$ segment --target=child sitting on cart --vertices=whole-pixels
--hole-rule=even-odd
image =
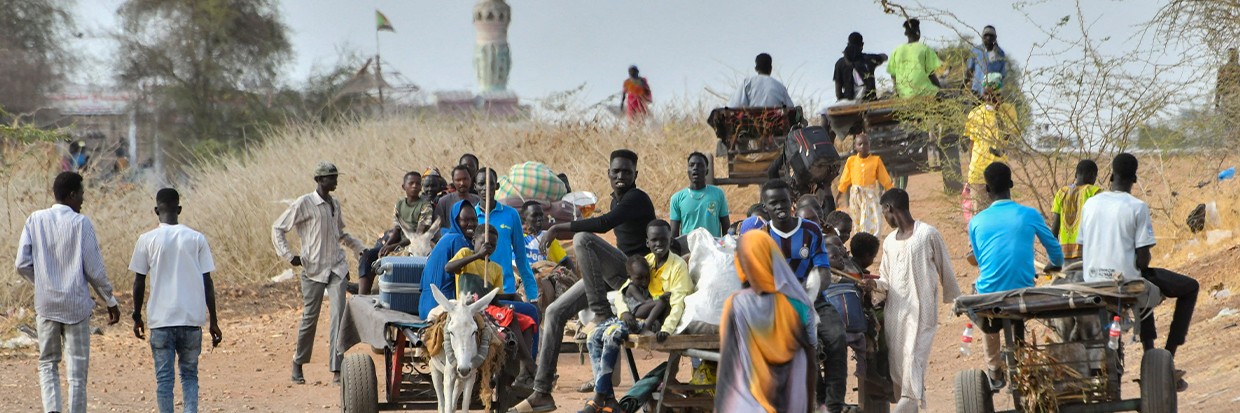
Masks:
[[[664,342],[676,328],[684,311],[684,298],[693,292],[694,287],[688,273],[688,265],[682,258],[670,252],[672,238],[671,226],[667,221],[655,219],[647,227],[647,246],[652,252],[644,257],[632,256],[625,265],[630,278],[617,290],[613,303],[617,317],[603,322],[589,335],[588,346],[595,382],[595,397],[587,402],[583,413],[620,411],[612,386],[612,372],[617,363],[621,347],[629,334],[647,331],[655,333],[657,341]]]
[[[481,297],[495,288],[502,288],[503,276],[501,267],[489,259],[497,246],[498,231],[492,225],[480,225],[476,230],[486,236],[473,236],[474,248],[461,248],[445,266],[445,272],[454,275],[457,300],[472,296]],[[520,300],[515,294],[497,294],[493,302],[485,310],[499,325],[518,335],[517,346],[520,359],[520,370],[516,382],[520,383],[527,376],[532,376],[535,366],[531,350],[538,325],[532,316],[519,313],[512,306],[504,305],[504,301]]]

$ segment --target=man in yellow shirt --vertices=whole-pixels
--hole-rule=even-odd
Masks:
[[[1077,164],[1074,183],[1059,190],[1054,199],[1052,209],[1053,216],[1050,225],[1051,232],[1056,235],[1062,247],[1066,263],[1080,260],[1082,248],[1078,240],[1081,218],[1081,212],[1086,201],[1101,191],[1101,187],[1096,186],[1097,166],[1095,162],[1085,158]]]
[[[1013,138],[1019,135],[1018,115],[1013,105],[1004,102],[1000,93],[1002,86],[1002,75],[990,72],[985,79],[983,97],[983,102],[968,113],[965,128],[965,135],[972,141],[971,160],[967,180],[969,187],[969,195],[973,201],[973,213],[986,208],[991,202],[985,189],[984,170],[993,162],[1009,162],[1004,152]]]

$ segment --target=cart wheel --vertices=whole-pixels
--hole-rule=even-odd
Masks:
[[[1163,349],[1152,349],[1144,352],[1141,364],[1140,378],[1141,408],[1141,413],[1165,413],[1176,412],[1178,407],[1177,394],[1175,386],[1174,363],[1171,353]]]
[[[373,361],[369,355],[357,353],[346,355],[343,361],[341,376],[341,389],[342,411],[349,413],[372,413],[378,411],[377,392],[377,379]]]
[[[955,379],[955,397],[957,413],[993,413],[995,409],[988,379],[984,371],[976,369],[959,372]]]

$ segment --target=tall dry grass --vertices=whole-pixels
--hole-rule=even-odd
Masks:
[[[270,238],[270,226],[289,201],[314,189],[311,172],[320,159],[335,162],[342,172],[336,196],[341,200],[348,232],[369,243],[390,224],[392,203],[402,195],[399,185],[403,172],[437,166],[446,173],[463,152],[477,153],[483,164],[504,171],[511,165],[532,159],[569,175],[574,189],[598,193],[601,208],[606,209],[610,190],[605,175],[609,151],[625,147],[640,153],[638,185],[649,193],[662,217],[666,217],[667,199],[686,184],[685,157],[692,151],[712,152],[716,141],[709,127],[697,120],[671,120],[640,127],[599,126],[591,123],[511,122],[426,118],[364,121],[331,125],[300,125],[274,131],[262,145],[241,156],[219,159],[190,168],[179,188],[183,194],[183,223],[203,232],[211,243],[217,266],[215,280],[222,289],[267,279],[289,267],[275,255]],[[1155,257],[1182,264],[1191,252],[1200,257],[1220,247],[1204,245],[1204,236],[1184,232],[1183,217],[1198,203],[1217,199],[1225,226],[1234,229],[1240,218],[1240,186],[1234,181],[1201,189],[1188,189],[1206,169],[1217,169],[1217,162],[1205,165],[1193,156],[1168,158],[1161,162],[1142,155],[1142,181],[1138,195],[1155,207],[1155,225],[1161,240]],[[152,210],[154,189],[102,183],[88,188],[84,213],[95,222],[109,274],[121,293],[130,290],[132,279],[126,268],[136,238],[158,224]],[[58,169],[58,154],[50,144],[6,148],[7,167],[0,168],[4,202],[0,202],[0,249],[11,263],[26,215],[53,203],[49,185]],[[33,290],[17,276],[11,264],[0,265],[0,311],[30,306]],[[733,217],[740,215],[758,197],[755,188],[726,187]],[[914,206],[923,210],[959,208],[957,198],[944,197],[932,205]],[[938,190],[938,178],[919,178],[911,184],[934,186],[911,191]],[[1027,191],[1051,191],[1055,188],[1019,188],[1017,201],[1027,202]]]
[[[668,198],[687,183],[684,160],[691,151],[714,151],[714,135],[704,123],[676,122],[640,127],[608,127],[538,122],[468,121],[430,118],[365,121],[328,126],[302,125],[276,131],[260,146],[241,156],[215,160],[192,167],[182,185],[183,223],[204,233],[210,242],[217,266],[215,278],[221,287],[268,279],[289,267],[274,254],[270,236],[270,225],[292,199],[314,190],[311,172],[320,159],[334,162],[342,173],[336,195],[341,201],[348,232],[368,243],[390,225],[392,204],[403,194],[399,187],[403,172],[436,167],[447,173],[463,152],[476,153],[483,164],[504,171],[512,165],[532,159],[569,175],[574,190],[593,191],[601,197],[600,207],[606,209],[610,191],[605,175],[610,150],[626,147],[640,153],[638,185],[648,192],[665,218]],[[129,290],[133,276],[126,270],[135,239],[158,223],[152,211],[154,188],[125,188],[109,185],[88,187],[84,212],[96,225],[110,278],[121,292]],[[47,147],[27,147],[3,177],[6,189],[0,225],[0,248],[11,261],[25,217],[31,212],[53,204],[50,188],[58,157]],[[0,269],[0,307],[28,306],[31,301],[31,288],[20,281],[10,264]],[[756,198],[753,190],[728,189],[732,210],[739,214]]]

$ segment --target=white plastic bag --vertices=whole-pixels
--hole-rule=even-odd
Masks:
[[[675,333],[680,334],[688,327],[690,323],[696,321],[715,326],[720,325],[725,301],[732,293],[741,289],[741,284],[737,275],[734,263],[734,243],[729,247],[721,246],[707,230],[700,228],[691,232],[688,237],[688,242],[691,253],[689,264],[689,272],[696,285],[696,291],[685,298],[685,310]]]

